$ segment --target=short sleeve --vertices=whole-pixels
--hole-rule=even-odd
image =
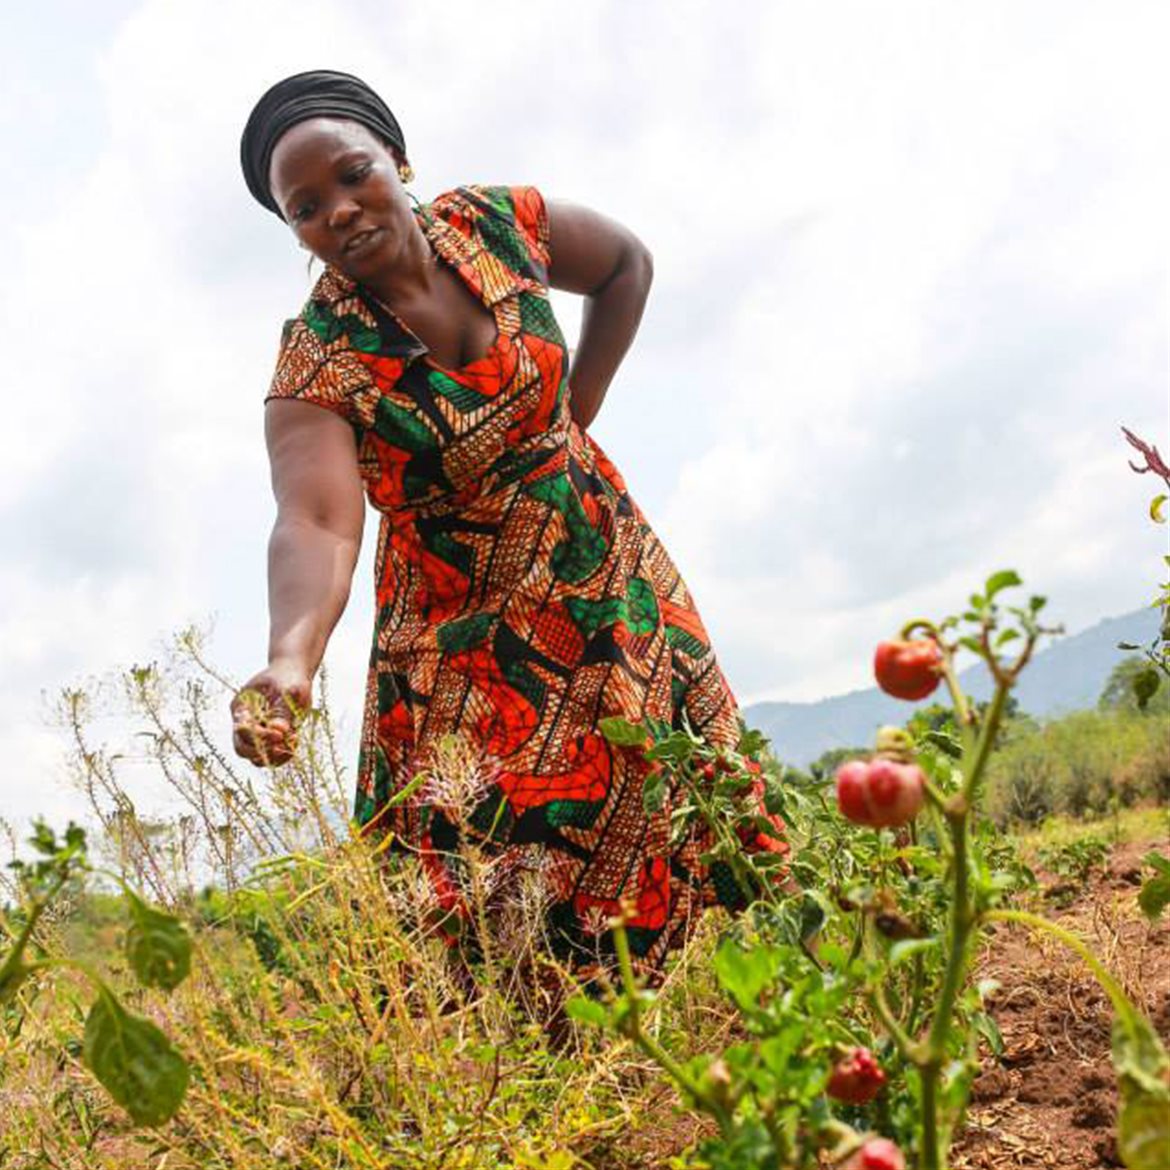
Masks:
[[[547,270],[550,261],[549,244],[549,224],[545,200],[536,187],[513,187],[508,189],[511,198],[517,230],[522,233]]]
[[[549,242],[549,227],[546,203],[538,188],[525,186],[493,186],[469,185],[456,192],[472,205],[474,228],[488,248],[519,276],[546,284],[550,261]]]
[[[359,428],[371,427],[380,392],[372,379],[382,345],[379,330],[356,293],[354,283],[327,268],[298,317],[285,322],[273,377],[265,402],[275,398],[288,398],[324,407]]]

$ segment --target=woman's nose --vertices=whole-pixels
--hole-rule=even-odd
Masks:
[[[334,205],[329,216],[329,225],[334,228],[343,228],[351,224],[361,211],[360,206],[351,198],[346,198]]]

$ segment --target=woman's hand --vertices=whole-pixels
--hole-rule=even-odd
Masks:
[[[311,680],[305,668],[289,663],[274,663],[248,680],[232,700],[231,709],[233,720],[233,745],[237,754],[259,766],[279,765],[287,762],[295,752],[297,724],[312,703]]]

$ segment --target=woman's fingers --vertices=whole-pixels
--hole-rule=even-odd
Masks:
[[[236,723],[233,732],[233,747],[238,754],[254,763],[261,765],[281,764],[291,758],[295,744],[295,735],[287,725],[275,727],[267,726],[250,721]]]
[[[256,680],[240,691],[232,700],[231,709],[233,720],[233,747],[237,754],[255,764],[265,766],[285,763],[292,757],[296,741],[296,734],[288,702],[265,680]]]

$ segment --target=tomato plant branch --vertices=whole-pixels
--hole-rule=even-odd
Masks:
[[[713,1098],[661,1044],[642,1029],[640,1014],[640,990],[634,976],[628,940],[624,925],[620,920],[613,920],[612,925],[614,942],[619,964],[619,972],[626,1002],[626,1011],[619,1027],[641,1050],[664,1070],[696,1103],[714,1116],[724,1134],[731,1133],[731,1117],[725,1107]]]
[[[985,911],[981,916],[983,922],[1001,921],[1018,923],[1036,931],[1046,932],[1056,938],[1078,955],[1090,970],[1110,999],[1115,1011],[1121,1016],[1133,1015],[1135,1009],[1121,986],[1102,963],[1098,960],[1084,940],[1074,933],[1043,917],[1026,911],[1001,909]]]
[[[920,1048],[902,1026],[890,1007],[884,991],[880,984],[876,984],[871,990],[870,999],[873,1010],[887,1031],[899,1051],[906,1059],[915,1062]]]

